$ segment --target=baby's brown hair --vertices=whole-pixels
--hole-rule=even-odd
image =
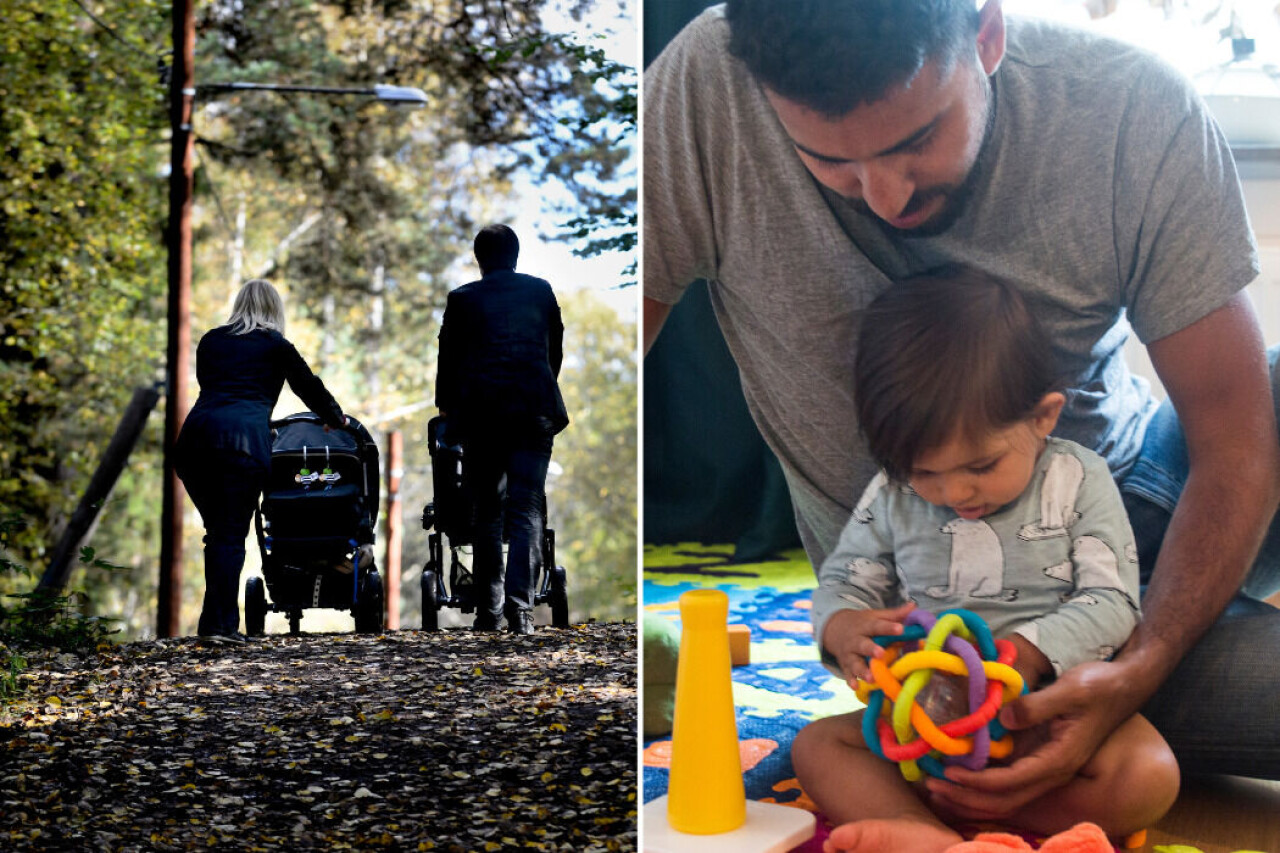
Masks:
[[[989,274],[961,266],[947,266],[891,283],[867,308],[862,321],[855,366],[857,413],[860,427],[874,459],[894,481],[906,481],[918,456],[942,445],[958,434],[973,439],[1028,418],[1047,393],[1054,390],[1059,378],[1052,346],[1026,301],[1010,283]]]

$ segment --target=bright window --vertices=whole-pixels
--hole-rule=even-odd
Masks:
[[[1004,0],[1005,14],[1046,18],[1088,28],[1137,44],[1163,57],[1193,80],[1236,149],[1280,148],[1280,7],[1275,0]]]

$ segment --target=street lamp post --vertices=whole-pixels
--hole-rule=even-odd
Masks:
[[[179,626],[183,553],[181,500],[182,488],[174,468],[174,448],[186,411],[190,340],[189,318],[192,252],[191,207],[194,184],[192,115],[194,107],[194,20],[192,0],[173,0],[173,61],[170,82],[171,156],[168,223],[166,233],[168,260],[168,326],[165,386],[166,393],[163,459],[163,488],[160,565],[156,632],[158,637],[177,636]]]
[[[334,95],[351,95],[373,97],[386,103],[422,106],[427,103],[427,97],[421,89],[416,88],[379,84],[369,88],[322,87],[281,84],[269,84],[245,82],[229,82],[225,83],[202,84],[196,88],[201,92],[269,91],[282,92],[295,92]]]
[[[168,258],[168,333],[166,355],[166,406],[163,457],[163,487],[160,564],[158,588],[157,637],[172,637],[178,634],[181,599],[183,551],[182,487],[175,471],[174,447],[187,410],[190,357],[190,314],[192,267],[192,233],[191,218],[194,181],[192,120],[197,92],[268,91],[373,97],[386,103],[422,106],[428,101],[421,89],[378,84],[370,88],[336,88],[236,82],[194,85],[194,20],[192,0],[173,0],[173,64],[170,84],[171,157],[168,227],[166,231]]]

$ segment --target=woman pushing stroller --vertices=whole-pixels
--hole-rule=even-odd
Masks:
[[[271,449],[270,417],[286,380],[303,403],[320,417],[327,428],[345,426],[347,419],[338,403],[285,336],[284,302],[276,289],[265,279],[247,281],[236,296],[227,324],[208,331],[197,344],[196,369],[200,392],[176,442],[176,470],[204,521],[205,591],[197,633],[209,643],[236,644],[246,642],[239,630],[238,590],[250,521],[268,475]]]

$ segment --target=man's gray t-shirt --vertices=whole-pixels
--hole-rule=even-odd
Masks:
[[[1006,56],[994,76],[994,119],[976,167],[975,191],[959,220],[942,235],[910,238],[891,233],[811,177],[748,70],[727,53],[728,29],[721,7],[712,7],[687,27],[651,66],[644,79],[644,296],[675,303],[689,282],[706,277],[719,323],[739,369],[744,395],[755,422],[786,473],[803,542],[815,566],[832,550],[853,504],[876,470],[857,431],[852,368],[861,311],[889,281],[945,263],[967,264],[1013,281],[1032,304],[1067,372],[1068,402],[1056,433],[1101,453],[1118,480],[1125,477],[1140,449],[1145,425],[1155,405],[1145,381],[1129,373],[1122,350],[1130,325],[1145,344],[1179,331],[1223,305],[1258,274],[1256,253],[1227,143],[1187,81],[1154,57],[1122,43],[1052,24],[1009,19]]]

